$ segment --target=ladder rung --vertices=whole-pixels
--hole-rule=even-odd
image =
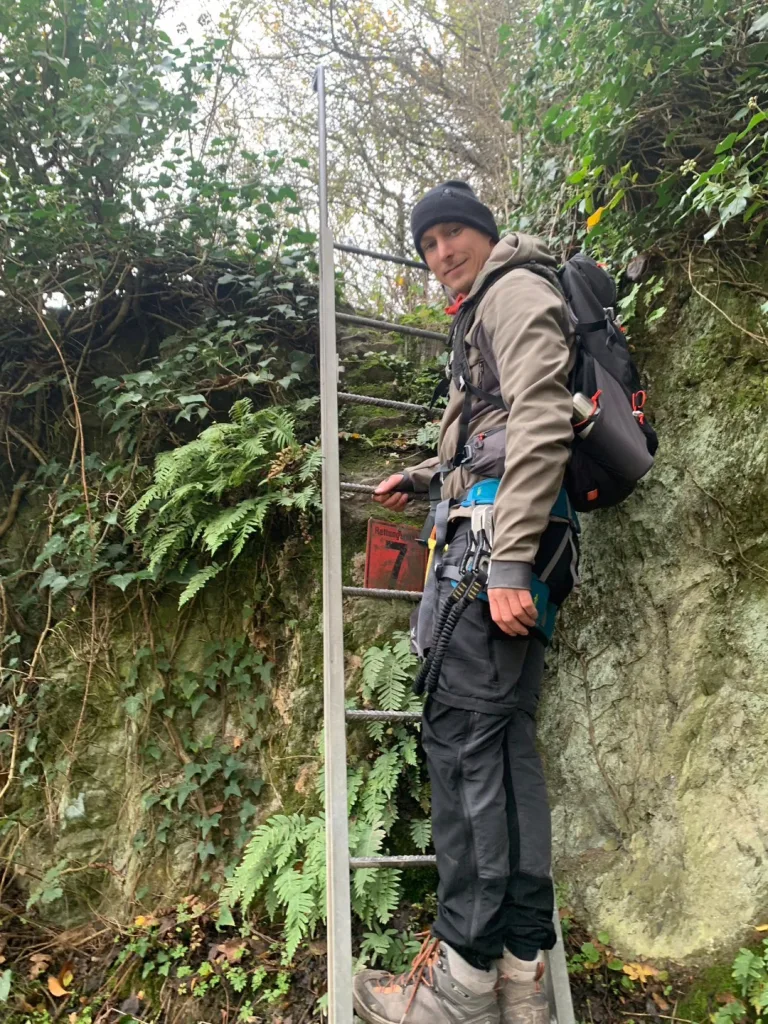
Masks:
[[[421,713],[417,712],[389,711],[373,710],[346,710],[346,717],[347,721],[390,721],[408,723],[420,723],[421,719]]]
[[[336,312],[336,319],[344,323],[380,330],[386,332],[393,332],[431,340],[447,342],[448,335],[396,323],[344,313]]]
[[[372,495],[376,489],[376,485],[361,484],[348,481],[342,481],[339,488],[343,491]],[[427,493],[403,492],[408,494],[409,501],[428,501],[429,497]]]
[[[350,480],[342,480],[339,486],[342,490],[351,490],[352,493],[356,495],[372,495],[376,489],[376,483],[354,483]]]
[[[340,243],[334,243],[333,248],[339,251],[360,255],[425,271],[429,270],[425,263],[406,258],[376,252],[351,245]]]
[[[400,868],[436,866],[436,859],[434,855],[414,855],[410,856],[350,857],[350,868]]]
[[[342,392],[338,392],[338,397],[339,401],[351,404],[370,405],[384,408],[388,408],[416,413],[420,415],[433,415],[433,410],[421,405],[380,398],[364,395]]]
[[[350,597],[361,597],[379,599],[399,599],[413,601],[420,601],[423,595],[422,591],[413,591],[381,589],[358,587],[342,587],[343,596]]]

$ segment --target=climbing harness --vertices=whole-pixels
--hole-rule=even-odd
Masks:
[[[493,543],[493,506],[501,480],[494,478],[481,481],[472,487],[457,507],[471,510],[467,548],[457,566],[445,565],[441,559],[436,558],[437,538],[430,539],[430,557],[427,568],[427,592],[431,575],[451,582],[452,589],[435,617],[432,642],[413,685],[413,692],[418,695],[435,692],[443,661],[453,633],[461,617],[474,600],[488,600],[487,587]],[[563,487],[550,513],[549,522],[564,524],[559,541],[539,572],[532,572],[530,591],[537,613],[536,623],[528,632],[546,645],[551,641],[560,602],[553,601],[549,580],[566,553],[569,561],[567,566],[573,588],[579,585],[577,567],[578,555],[575,538],[580,529],[578,518]]]
[[[436,689],[443,660],[452,635],[459,620],[471,603],[482,596],[487,585],[493,537],[492,516],[492,504],[477,505],[473,507],[470,522],[469,542],[458,568],[458,578],[445,601],[436,621],[431,652],[425,660],[413,685],[413,692],[418,695],[432,692]],[[447,566],[442,573],[442,578],[447,578]]]

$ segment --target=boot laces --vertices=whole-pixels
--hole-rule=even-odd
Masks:
[[[441,940],[433,937],[428,932],[420,949],[413,960],[410,969],[397,976],[391,974],[388,985],[399,986],[406,991],[411,985],[413,989],[400,1022],[402,1024],[411,1008],[419,988],[422,984],[430,988],[434,987],[434,971],[440,955],[439,948]]]

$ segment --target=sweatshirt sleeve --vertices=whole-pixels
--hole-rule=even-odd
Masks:
[[[547,525],[549,514],[561,487],[572,438],[572,398],[566,386],[570,353],[568,337],[570,327],[564,302],[551,285],[535,273],[522,269],[505,275],[489,292],[479,319],[490,340],[497,363],[501,392],[509,411],[506,433],[506,454],[505,469],[495,503],[495,530],[489,587],[528,589],[539,540]]]
[[[402,489],[418,493],[426,493],[429,489],[430,482],[439,463],[439,459],[436,455],[425,460],[416,466],[403,470],[404,478]]]

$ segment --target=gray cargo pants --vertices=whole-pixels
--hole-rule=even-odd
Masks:
[[[544,667],[545,646],[535,638],[507,636],[492,622],[488,602],[479,600],[471,604],[458,623],[444,659],[437,689],[427,700],[422,723],[422,740],[431,781],[433,834],[439,876],[438,915],[432,932],[478,966],[501,955],[505,946],[522,959],[533,959],[539,949],[551,949],[555,942],[553,923],[554,896],[551,875],[551,824],[545,780],[536,746],[535,717]],[[450,546],[445,562],[458,563],[466,545],[465,529],[460,529]],[[439,584],[441,602],[450,590],[448,580]]]

